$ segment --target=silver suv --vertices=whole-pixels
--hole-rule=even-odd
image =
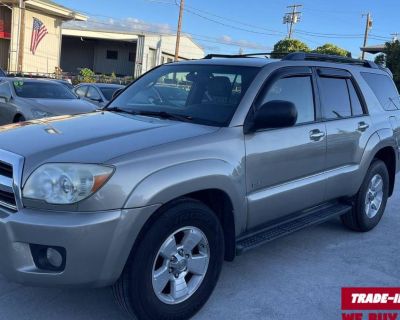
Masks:
[[[400,110],[399,95],[389,72],[371,62],[328,56],[294,53],[281,60],[251,57],[223,57],[209,56],[204,59],[163,65],[144,75],[123,91],[102,111],[81,115],[56,117],[0,127],[0,270],[8,278],[25,284],[45,286],[112,286],[116,299],[127,312],[141,319],[187,319],[196,313],[208,299],[218,279],[224,259],[230,261],[247,250],[311,225],[339,216],[347,227],[363,232],[374,228],[382,218],[388,197],[393,193],[395,174],[399,170]]]

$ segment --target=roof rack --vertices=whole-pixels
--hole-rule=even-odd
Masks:
[[[263,53],[259,53],[241,54],[236,55],[222,54],[209,54],[207,55],[202,59],[224,58],[242,58],[253,57],[262,56],[266,58],[270,58],[268,57],[273,53],[269,52],[261,52]]]
[[[291,53],[284,57],[283,60],[298,61],[310,60],[315,61],[319,61],[339,63],[352,64],[363,66],[368,68],[379,69],[379,66],[375,63],[371,61],[339,56],[333,55],[328,55],[315,53],[295,52],[296,53]]]

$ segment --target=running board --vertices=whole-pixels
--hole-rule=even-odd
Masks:
[[[353,208],[349,205],[337,203],[328,205],[320,206],[298,217],[286,220],[282,222],[251,233],[239,238],[236,244],[236,254],[239,255],[249,250],[271,241],[290,234],[296,231],[306,228],[306,227],[322,223],[334,217],[342,215],[348,212]]]

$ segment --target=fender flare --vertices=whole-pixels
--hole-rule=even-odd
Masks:
[[[128,208],[143,207],[158,204],[162,205],[190,193],[210,189],[217,189],[226,193],[230,199],[233,207],[235,230],[236,235],[245,229],[247,220],[246,188],[244,170],[240,163],[237,167],[225,161],[217,159],[203,159],[178,164],[162,169],[151,174],[138,183],[132,191],[123,208]]]

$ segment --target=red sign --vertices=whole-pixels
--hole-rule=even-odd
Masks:
[[[366,288],[367,287],[361,288],[353,287],[355,288],[342,288],[342,310],[400,310],[400,288],[378,288],[374,287]]]

